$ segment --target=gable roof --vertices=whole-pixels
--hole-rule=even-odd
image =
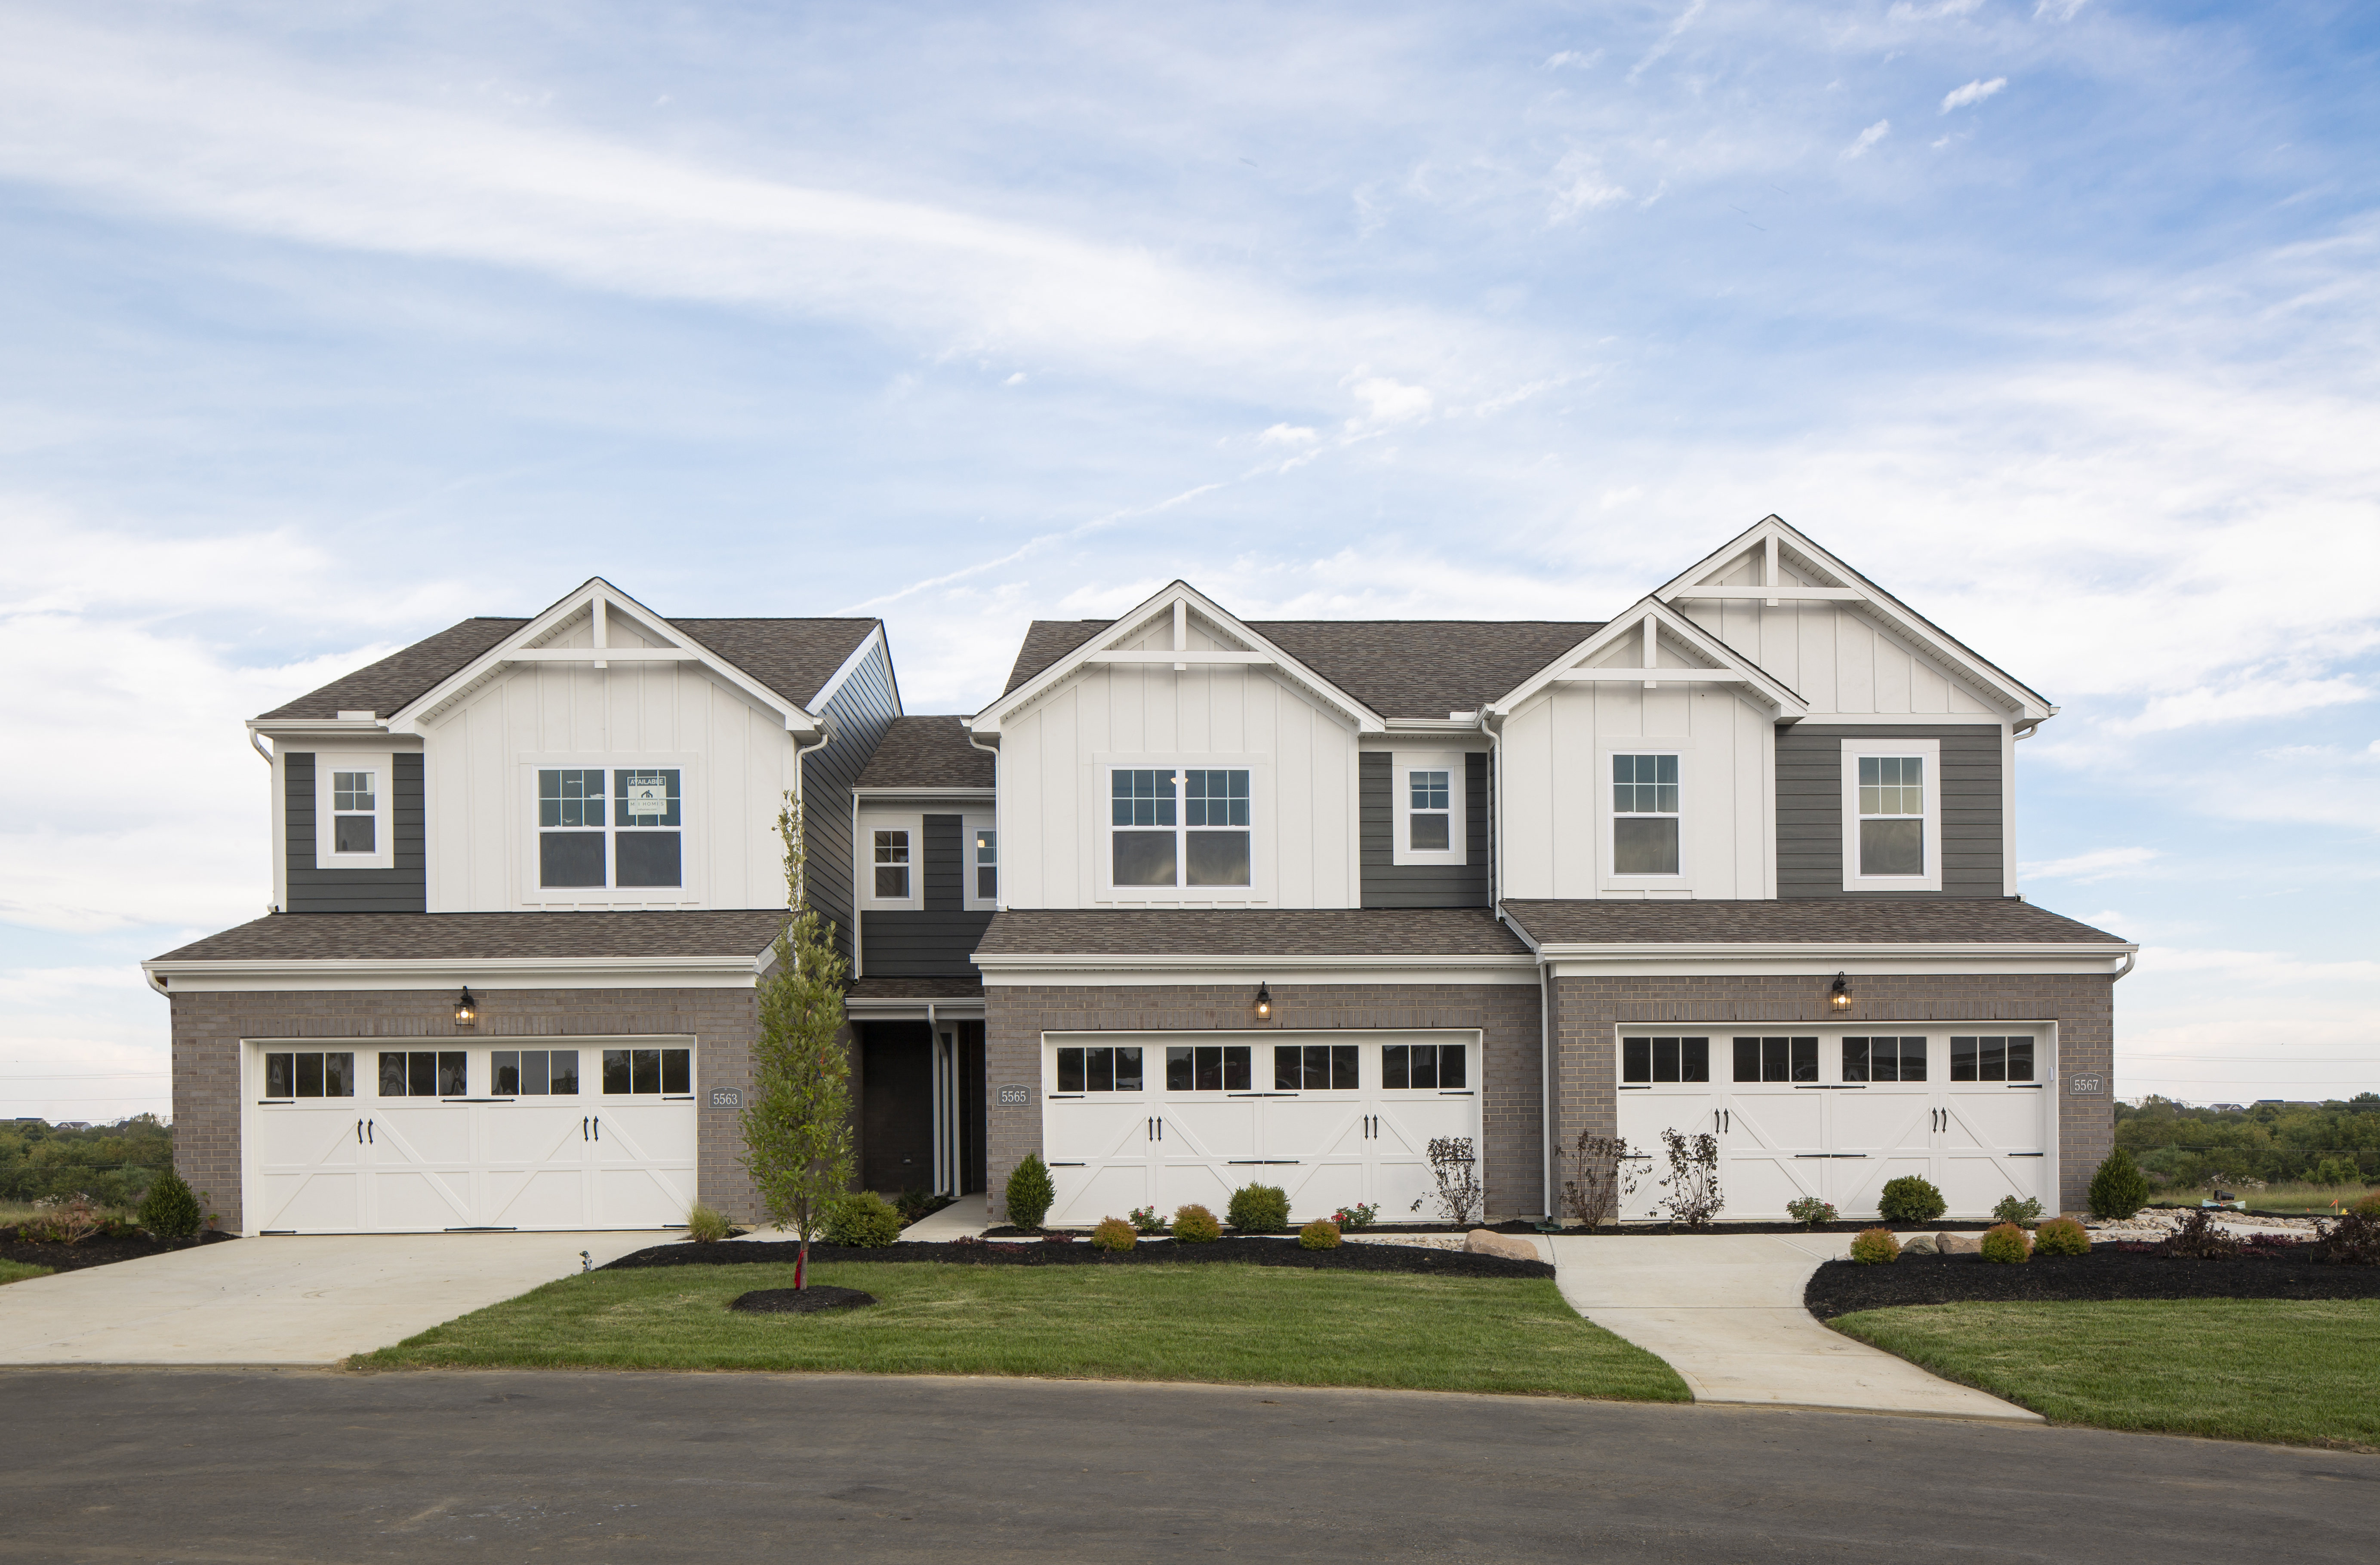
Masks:
[[[342,710],[369,710],[378,717],[389,716],[529,623],[525,618],[473,617],[461,622],[261,715],[256,721],[335,719]]]
[[[853,787],[859,789],[932,788],[991,790],[995,785],[994,755],[972,745],[963,717],[956,715],[920,715],[893,718]]]
[[[1602,622],[1353,620],[1345,621],[1248,621],[1241,622],[1386,718],[1444,720],[1451,711],[1475,710],[1512,688],[1599,629]],[[1003,692],[1013,691],[1117,621],[1036,621],[1029,626]]]
[[[1498,712],[1508,712],[1548,685],[1567,679],[1609,678],[1624,681],[1707,677],[1740,685],[1755,699],[1780,713],[1802,714],[1807,706],[1791,687],[1675,608],[1649,597],[1640,601],[1506,691],[1494,705]],[[1638,652],[1638,661],[1597,666],[1592,660],[1616,649],[1630,649]],[[1673,652],[1703,659],[1705,662],[1664,665],[1650,661],[1664,646]]]

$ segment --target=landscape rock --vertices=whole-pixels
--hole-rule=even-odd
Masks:
[[[1976,1255],[1981,1253],[1982,1235],[1942,1232],[1936,1236],[1936,1252],[1944,1255]]]
[[[1935,1236],[1930,1234],[1919,1234],[1902,1244],[1902,1254],[1907,1255],[1931,1255],[1938,1253]]]
[[[1533,1242],[1524,1237],[1500,1234],[1486,1229],[1473,1229],[1467,1235],[1463,1246],[1465,1253],[1498,1256],[1510,1259],[1535,1261],[1542,1259]]]

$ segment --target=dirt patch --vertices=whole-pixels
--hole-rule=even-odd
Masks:
[[[1550,1264],[1402,1245],[1352,1244],[1326,1250],[1306,1251],[1291,1239],[1228,1238],[1206,1244],[1145,1244],[1122,1253],[1101,1252],[1081,1243],[904,1243],[871,1248],[813,1244],[809,1253],[811,1264],[938,1263],[983,1266],[1191,1265],[1224,1263],[1459,1277],[1551,1278],[1556,1270]],[[663,1244],[635,1252],[598,1270],[700,1265],[792,1264],[800,1251],[797,1243],[742,1242],[702,1245]]]
[[[1864,1309],[1972,1302],[2048,1302],[2221,1298],[2325,1300],[2380,1298],[2380,1268],[2324,1263],[2311,1244],[2252,1246],[2230,1260],[2192,1260],[2157,1256],[2149,1245],[2098,1246],[2083,1256],[2035,1256],[2023,1265],[1987,1263],[1980,1256],[1903,1256],[1894,1263],[1868,1266],[1837,1260],[1819,1266],[1805,1288],[1805,1306],[1821,1320]]]
[[[788,1314],[810,1314],[856,1308],[877,1304],[875,1297],[862,1291],[826,1285],[812,1285],[799,1290],[781,1289],[751,1291],[738,1296],[728,1307],[745,1313]]]
[[[0,1229],[0,1259],[47,1267],[60,1272],[80,1269],[189,1248],[196,1244],[230,1242],[238,1236],[222,1232],[207,1232],[196,1241],[160,1241],[144,1234],[116,1239],[94,1235],[75,1244],[22,1242],[18,1228]]]

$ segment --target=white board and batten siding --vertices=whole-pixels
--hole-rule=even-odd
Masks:
[[[784,794],[795,785],[796,753],[781,717],[691,661],[628,661],[599,671],[587,662],[515,664],[434,719],[426,748],[430,829],[428,901],[431,912],[497,911],[520,908],[730,907],[771,905],[783,900],[781,848],[771,826]],[[684,884],[677,888],[577,893],[540,890],[535,874],[536,770],[540,767],[634,765],[679,768],[684,773]],[[622,648],[652,645],[618,614],[611,620],[609,643]],[[591,647],[591,628],[583,619],[548,645]]]
[[[1009,907],[1176,906],[1352,907],[1360,905],[1357,742],[1354,725],[1258,665],[1193,665],[1182,671],[1159,664],[1093,664],[1002,722],[1002,904]],[[1120,895],[1105,882],[1111,767],[1243,767],[1251,772],[1252,886],[1224,896],[1191,892]],[[1171,649],[1172,626],[1162,623],[1118,650]],[[1194,650],[1229,649],[1192,620],[1186,643]]]

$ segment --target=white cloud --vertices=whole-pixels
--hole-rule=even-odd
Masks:
[[[2001,77],[1987,81],[1973,80],[1947,93],[1941,102],[1940,112],[1946,115],[1959,108],[1980,103],[2001,91],[2007,86],[2007,78]]]
[[[1690,4],[1655,44],[1636,63],[1628,73],[1627,79],[1633,83],[1648,68],[1669,54],[1680,37],[1705,9],[1707,0],[1693,0]]]
[[[1554,194],[1548,209],[1548,222],[1559,223],[1572,219],[1582,212],[1629,198],[1628,189],[1603,177],[1598,161],[1592,155],[1574,150],[1564,156],[1553,170]]]
[[[1318,438],[1318,431],[1310,427],[1295,426],[1283,422],[1272,425],[1261,431],[1257,438],[1260,444],[1278,444],[1298,447],[1313,444]]]
[[[2159,850],[2143,847],[2118,847],[2094,850],[2057,860],[2020,865],[2020,875],[2026,879],[2061,880],[2086,885],[2141,868],[2160,856]]]
[[[2146,734],[2221,722],[2280,718],[2320,708],[2371,699],[2375,692],[2347,675],[2310,678],[2247,676],[2233,677],[2217,686],[2203,685],[2185,690],[2152,697],[2135,716],[2109,724],[2118,732]]]
[[[1600,49],[1584,52],[1572,50],[1560,51],[1548,57],[1544,62],[1545,68],[1560,68],[1565,67],[1585,69],[1598,62],[1604,52]]]
[[[1839,156],[1845,161],[1862,157],[1890,132],[1890,123],[1888,119],[1879,121],[1863,130]]]
[[[1929,4],[1917,4],[1908,0],[1897,0],[1887,14],[1889,19],[1899,21],[1930,20],[1969,15],[1980,8],[1984,0],[1934,0]]]
[[[2033,15],[2038,19],[2044,18],[2060,22],[2070,20],[2086,4],[2088,0],[2038,0]]]
[[[1027,378],[1024,371],[1018,371],[1010,375],[1002,383],[1012,386],[1024,383]]]
[[[1433,406],[1433,395],[1426,387],[1405,384],[1386,377],[1373,376],[1355,382],[1352,389],[1355,394],[1368,405],[1367,419],[1374,423],[1400,422],[1427,416]]]

